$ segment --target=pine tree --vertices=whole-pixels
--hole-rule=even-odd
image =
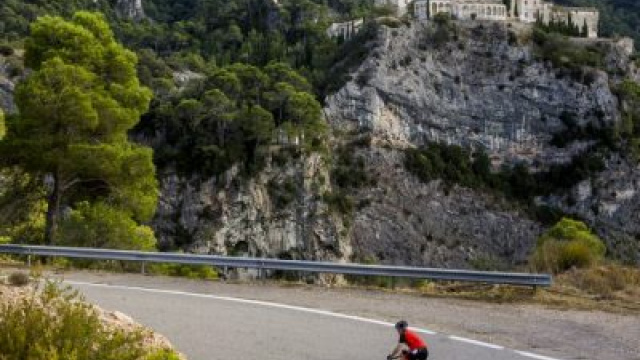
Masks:
[[[3,162],[19,167],[32,176],[41,178],[49,189],[45,233],[45,244],[55,243],[62,208],[86,201],[107,204],[127,214],[131,218],[141,222],[149,220],[155,211],[157,199],[157,185],[151,149],[128,142],[127,132],[137,124],[142,114],[147,111],[152,95],[150,90],[140,85],[136,73],[137,56],[118,43],[103,16],[95,13],[77,12],[69,22],[59,17],[41,17],[31,25],[31,35],[26,42],[25,64],[33,70],[31,75],[17,87],[15,97],[20,116],[11,122],[8,135],[0,144]]]
[[[5,135],[6,131],[4,119],[4,113],[2,109],[0,107],[0,141]]]

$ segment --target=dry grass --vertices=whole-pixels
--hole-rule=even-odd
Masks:
[[[365,286],[365,288],[442,298],[451,298],[496,303],[511,303],[536,304],[558,309],[573,310],[602,311],[627,314],[640,314],[640,269],[613,265],[607,265],[584,269],[573,269],[554,278],[554,285],[550,288],[538,288],[497,285],[454,283],[423,281],[410,287],[405,286],[394,289],[376,286]],[[350,285],[356,289],[364,286]]]

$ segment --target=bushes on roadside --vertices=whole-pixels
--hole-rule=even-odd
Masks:
[[[147,349],[143,343],[143,334],[139,331],[127,331],[108,327],[102,323],[96,310],[89,304],[83,302],[76,292],[62,288],[53,283],[48,283],[41,289],[36,289],[22,301],[7,301],[0,306],[0,360],[22,359],[29,360],[52,359],[96,360],[178,360],[178,355],[169,350]]]
[[[566,218],[564,218],[539,238],[536,248],[531,260],[533,266],[540,271],[546,271],[554,273],[560,273],[573,268],[587,268],[596,264],[604,257],[606,250],[604,243],[582,222]]]
[[[218,272],[210,266],[204,265],[167,264],[153,264],[149,266],[149,273],[156,275],[160,275],[180,277],[184,277],[192,279],[200,279],[213,280],[218,278]]]

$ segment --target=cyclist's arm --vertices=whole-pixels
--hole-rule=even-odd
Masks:
[[[401,343],[399,343],[395,348],[391,354],[389,355],[393,358],[397,357],[400,354],[403,347],[403,344]]]

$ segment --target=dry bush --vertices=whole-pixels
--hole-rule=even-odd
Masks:
[[[573,268],[588,268],[596,265],[602,260],[606,251],[604,243],[594,234],[590,230],[584,223],[572,219],[564,218],[539,238],[536,249],[531,258],[531,264],[536,271],[546,271],[556,274],[564,272]]]
[[[26,286],[30,281],[29,275],[27,273],[23,272],[14,272],[9,275],[8,279],[7,279],[9,284],[13,286]]]
[[[574,287],[589,294],[610,298],[616,293],[621,292],[637,293],[637,290],[640,286],[640,270],[632,268],[615,265],[601,266],[586,269],[574,269],[559,277],[560,282]]]

